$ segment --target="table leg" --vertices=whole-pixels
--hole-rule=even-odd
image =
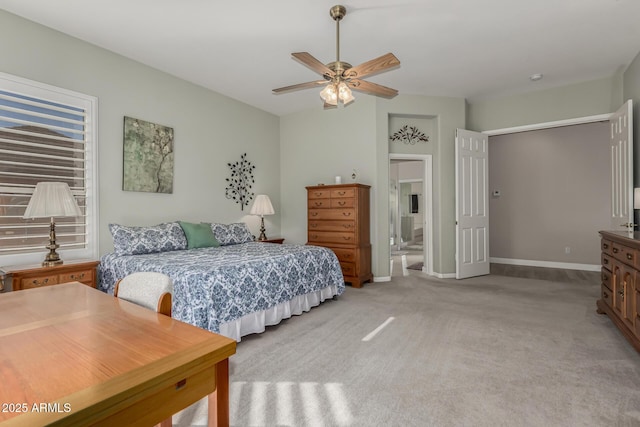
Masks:
[[[229,363],[228,359],[225,359],[216,364],[216,390],[208,396],[208,423],[209,427],[229,427]]]

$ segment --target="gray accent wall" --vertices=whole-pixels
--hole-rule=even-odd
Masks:
[[[95,46],[0,10],[0,71],[98,97],[99,203],[100,254],[112,250],[112,241],[107,225],[112,222],[130,225],[147,225],[179,219],[198,222],[247,222],[255,234],[259,228],[259,218],[248,215],[248,207],[243,212],[238,205],[225,198],[225,179],[229,174],[228,162],[238,160],[244,152],[256,167],[254,193],[269,194],[277,214],[265,218],[268,235],[280,235],[280,170],[279,121],[278,117]],[[172,127],[175,135],[175,162],[173,195],[122,191],[123,135],[123,116],[129,116]]]
[[[598,231],[610,228],[610,201],[609,122],[592,123],[489,137],[490,243],[490,254],[492,258],[598,265],[600,261],[600,248]],[[499,197],[492,194],[495,190],[500,191]]]

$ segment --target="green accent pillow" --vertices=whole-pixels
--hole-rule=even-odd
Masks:
[[[178,221],[185,234],[187,241],[187,249],[211,247],[218,247],[221,245],[215,237],[209,224],[203,223],[200,224]]]

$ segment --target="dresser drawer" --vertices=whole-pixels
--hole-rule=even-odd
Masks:
[[[311,220],[313,221],[309,221],[309,231],[331,231],[346,232],[355,230],[355,221],[348,220],[344,221],[336,220],[338,221],[325,221],[321,220],[315,221]]]
[[[353,263],[340,262],[340,265],[342,270],[343,276],[355,276],[355,264]]]
[[[349,244],[355,244],[355,234],[352,232],[329,232],[309,231],[308,240],[311,242],[326,243]]]
[[[613,257],[617,259],[626,264],[634,265],[637,255],[636,251],[633,249],[615,242],[612,242],[612,253]]]
[[[601,251],[609,255],[612,255],[611,248],[612,250],[612,242],[609,240],[605,239],[601,239]]]
[[[637,338],[640,338],[640,289],[637,289],[635,293],[636,318],[634,320],[635,331],[634,331]]]
[[[344,188],[340,189],[337,189],[331,190],[331,198],[338,198],[351,197],[351,198],[355,197],[355,189],[353,188]]]
[[[333,248],[329,248],[333,250],[337,257],[340,262],[355,262],[356,260],[356,251],[355,249]]]
[[[326,199],[330,198],[331,192],[329,189],[316,189],[312,190],[308,190],[308,199]]]
[[[331,199],[327,198],[325,199],[309,199],[308,202],[308,207],[312,209],[316,209],[329,208],[331,207]]]
[[[94,270],[89,269],[87,270],[79,271],[60,274],[59,283],[66,283],[76,281],[81,282],[87,284],[93,285],[94,281]]]
[[[59,275],[46,275],[48,276],[28,277],[24,277],[21,281],[20,289],[27,289],[38,288],[38,287],[55,285],[59,283]]]
[[[601,286],[601,299],[610,307],[614,306],[613,305],[612,295],[612,291],[603,284]]]
[[[320,219],[331,220],[338,220],[355,219],[355,209],[346,208],[344,209],[309,209],[309,219],[312,220]]]
[[[353,208],[355,205],[355,199],[353,198],[332,198],[331,201],[331,207],[334,208]]]
[[[610,270],[612,269],[612,264],[613,258],[610,256],[606,254],[602,253],[601,255],[601,259],[602,267],[607,269]]]
[[[611,271],[608,270],[602,267],[601,274],[602,285],[606,287],[611,291],[612,291],[612,275]]]

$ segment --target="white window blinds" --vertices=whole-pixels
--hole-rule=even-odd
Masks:
[[[89,256],[95,252],[93,229],[95,210],[88,202],[88,197],[95,197],[95,181],[88,172],[93,168],[90,144],[95,144],[90,124],[93,113],[92,109],[94,102],[90,97],[82,98],[44,86],[16,85],[15,81],[4,84],[0,77],[0,261],[4,256],[34,253],[43,254],[49,238],[49,218],[22,219],[24,212],[36,183],[43,181],[64,182],[68,184],[77,201],[83,215],[76,218],[55,218],[57,242],[60,246],[60,252],[77,249]]]

